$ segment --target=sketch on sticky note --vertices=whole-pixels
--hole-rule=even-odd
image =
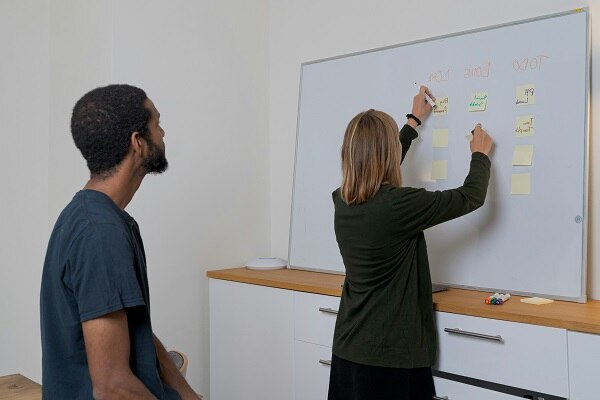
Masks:
[[[435,116],[448,115],[449,109],[449,97],[447,96],[441,96],[436,99],[435,105],[436,103],[436,107],[433,110],[433,115]]]
[[[526,85],[521,85],[516,88],[516,104],[520,105],[535,104],[535,84],[528,84]]]
[[[534,136],[534,115],[528,115],[526,116],[520,116],[516,118],[515,129],[515,135],[518,137]]]
[[[487,106],[488,96],[488,92],[476,92],[472,94],[468,107],[468,112],[479,111],[485,111]]]

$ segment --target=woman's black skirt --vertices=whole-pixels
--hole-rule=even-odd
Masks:
[[[364,365],[351,362],[332,355],[328,400],[431,400],[435,395],[434,383],[430,367],[410,369],[381,367]]]

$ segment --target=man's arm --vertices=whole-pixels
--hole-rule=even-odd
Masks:
[[[94,399],[150,399],[155,400],[156,398],[132,372],[129,365],[130,349],[130,344],[127,317],[123,309],[82,323],[88,366],[92,382]]]
[[[166,350],[155,334],[153,338],[161,370],[161,377],[163,381],[175,390],[176,390],[183,400],[192,400],[202,399],[202,396],[196,394],[179,371]]]

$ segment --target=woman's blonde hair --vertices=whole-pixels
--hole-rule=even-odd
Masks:
[[[402,150],[399,135],[399,130],[397,124],[391,116],[381,111],[371,109],[360,113],[353,118],[347,126],[341,151],[342,180],[340,195],[343,201],[348,205],[359,204],[363,203],[375,196],[382,184],[387,183],[397,187],[401,187],[401,175],[400,166]]]

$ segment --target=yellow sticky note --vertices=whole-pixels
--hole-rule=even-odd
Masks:
[[[432,139],[432,147],[437,148],[447,148],[448,146],[449,129],[435,129],[433,130]]]
[[[533,145],[516,145],[513,152],[512,163],[513,166],[532,166],[533,149]]]
[[[528,84],[526,85],[521,85],[516,88],[516,105],[530,105],[535,104],[535,84]]]
[[[436,98],[436,103],[435,101],[436,106],[433,110],[433,115],[439,116],[446,115],[448,114],[449,110],[449,97],[447,96],[441,96]]]
[[[530,115],[525,116],[520,116],[516,118],[515,129],[515,135],[518,137],[534,136],[534,116]]]
[[[433,161],[432,166],[431,179],[434,180],[447,179],[447,161],[445,160],[437,160]]]
[[[530,195],[530,188],[531,184],[530,179],[530,173],[525,173],[521,174],[513,174],[511,180],[511,195]]]
[[[488,98],[488,92],[476,92],[471,95],[471,98],[468,107],[468,112],[481,111],[485,111],[486,109]]]
[[[549,304],[554,302],[554,300],[550,299],[535,297],[531,297],[533,298],[524,298],[520,300],[520,301],[524,303],[538,305]]]

